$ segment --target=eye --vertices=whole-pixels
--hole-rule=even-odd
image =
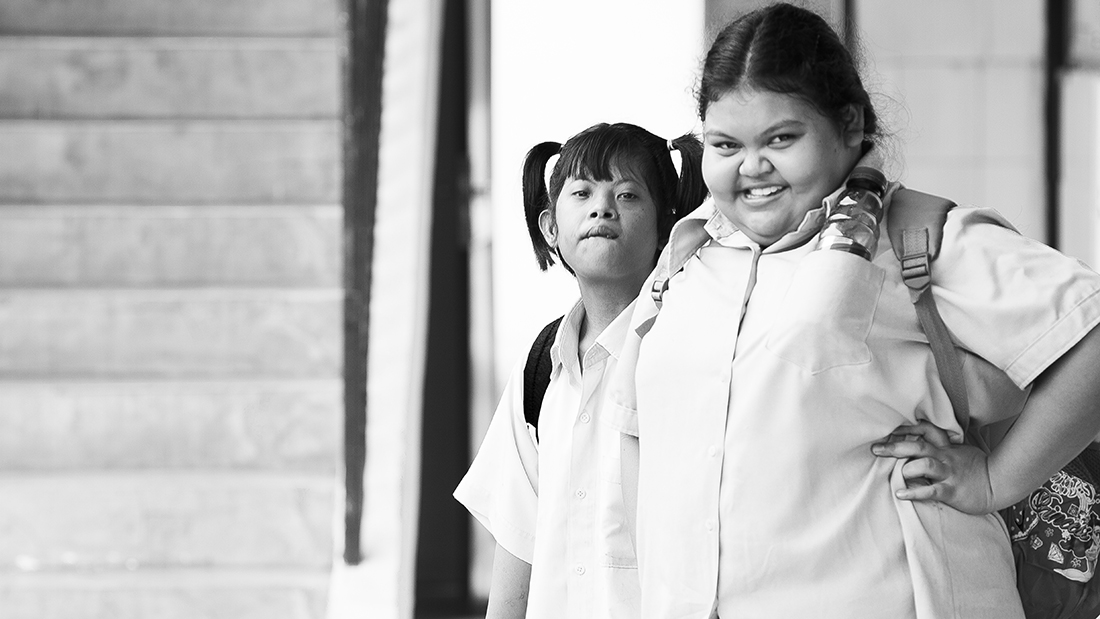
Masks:
[[[775,147],[782,147],[787,146],[794,142],[797,138],[797,136],[793,134],[778,134],[769,139],[769,145]]]
[[[741,144],[733,141],[722,139],[716,139],[707,143],[709,146],[721,154],[726,155],[737,153],[742,148]]]
[[[633,192],[628,191],[622,192],[618,195],[619,199],[628,201],[637,200],[639,196]]]
[[[570,195],[575,198],[582,199],[587,198],[591,193],[586,189],[576,189],[571,192]]]

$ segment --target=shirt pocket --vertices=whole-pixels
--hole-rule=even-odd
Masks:
[[[870,362],[871,354],[866,342],[869,334],[884,280],[884,271],[863,258],[842,251],[820,250],[809,253],[798,265],[767,337],[766,346],[773,354],[814,374],[836,367],[864,364]]]

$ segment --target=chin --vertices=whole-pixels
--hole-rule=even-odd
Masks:
[[[636,265],[623,264],[614,266],[610,268],[605,264],[596,269],[590,270],[584,274],[585,278],[593,282],[600,282],[610,284],[622,283],[637,279],[639,288],[649,273],[650,269],[639,275],[641,272]]]

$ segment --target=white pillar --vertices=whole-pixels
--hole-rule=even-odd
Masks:
[[[364,560],[359,566],[348,567],[339,560],[343,549],[339,547],[329,597],[328,619],[409,619],[413,616],[418,518],[422,400],[427,329],[431,215],[438,104],[439,65],[444,3],[433,0],[390,0],[385,53],[379,180],[372,272],[367,387],[367,437],[362,541]]]

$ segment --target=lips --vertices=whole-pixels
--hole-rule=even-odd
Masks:
[[[588,230],[582,235],[581,239],[598,238],[614,239],[618,238],[619,234],[615,229],[605,225],[598,225]]]
[[[747,199],[767,199],[781,192],[786,187],[779,185],[762,185],[759,186],[744,188],[738,192]]]

